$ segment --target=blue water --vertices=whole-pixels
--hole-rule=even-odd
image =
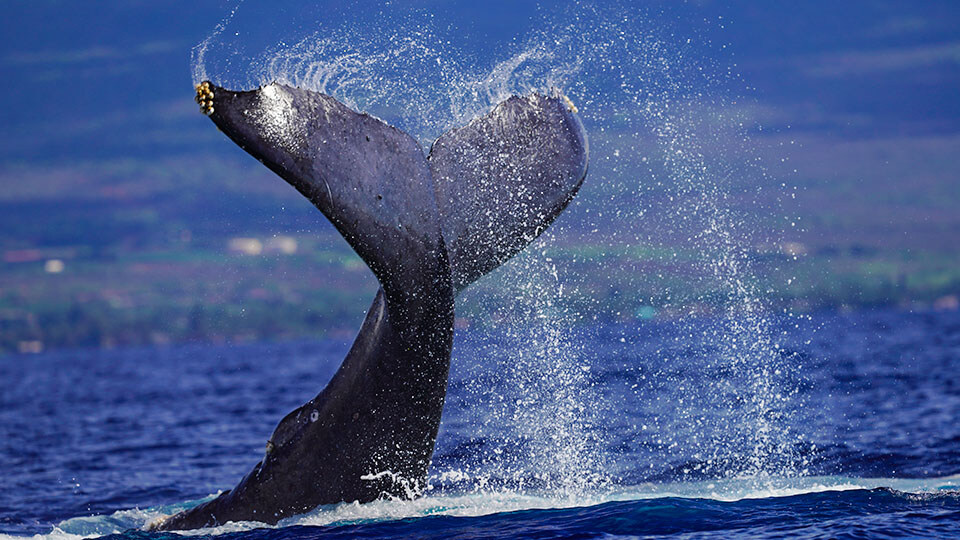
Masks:
[[[432,538],[582,538],[673,535],[680,537],[960,537],[960,314],[888,310],[767,319],[765,347],[744,352],[716,337],[730,323],[707,317],[683,321],[604,322],[573,328],[548,339],[507,328],[458,330],[447,406],[431,473],[431,488],[418,500],[324,507],[271,528],[232,523],[203,534],[246,539],[409,536]],[[62,538],[116,534],[129,538],[170,536],[139,531],[148,521],[231,487],[258,460],[278,418],[316,393],[336,368],[350,343],[332,340],[277,344],[207,345],[103,351],[71,351],[0,358],[0,535]],[[517,353],[523,343],[543,355]]]

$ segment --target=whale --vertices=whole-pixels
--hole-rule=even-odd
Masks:
[[[322,505],[389,498],[410,499],[423,493],[442,415],[453,344],[455,297],[469,285],[507,261],[540,235],[570,203],[588,174],[588,141],[574,104],[559,91],[512,96],[466,124],[441,134],[426,153],[412,136],[371,115],[355,111],[328,94],[279,83],[234,92],[206,81],[196,86],[199,107],[227,137],[291,185],[323,213],[375,275],[380,286],[353,343],[339,368],[320,393],[281,419],[266,444],[264,455],[235,487],[206,502],[150,524],[151,530],[184,530],[214,526],[237,520],[272,524]]]

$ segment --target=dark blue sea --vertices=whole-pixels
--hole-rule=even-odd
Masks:
[[[665,536],[687,538],[827,538],[960,537],[960,313],[886,310],[806,315],[764,314],[740,321],[735,315],[563,324],[549,318],[458,329],[448,399],[427,491],[418,499],[322,507],[272,527],[243,522],[191,533],[234,539],[365,538],[604,538]],[[324,341],[73,351],[0,358],[0,536],[62,539],[106,535],[128,538],[169,538],[173,535],[142,532],[145,523],[230,488],[257,462],[278,419],[322,389],[347,350],[349,341]]]

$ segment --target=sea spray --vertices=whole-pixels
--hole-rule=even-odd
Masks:
[[[457,475],[441,472],[439,480],[459,480],[459,487],[484,492],[503,490],[534,493],[559,499],[581,499],[593,495],[611,483],[604,462],[602,417],[609,413],[594,383],[589,358],[572,329],[578,325],[576,318],[563,304],[564,275],[542,249],[553,241],[547,238],[531,244],[530,255],[522,255],[475,291],[467,294],[467,301],[490,302],[482,309],[491,315],[493,322],[459,335],[464,348],[484,351],[479,358],[455,358],[454,362],[472,362],[471,376],[457,393],[457,408],[479,412],[472,419],[482,451],[471,456],[465,456],[449,466]],[[486,295],[493,288],[509,293],[502,295]]]
[[[639,419],[635,432],[623,435],[624,443],[657,448],[656,459],[670,464],[681,447],[696,458],[675,462],[670,476],[662,479],[789,476],[804,473],[802,437],[789,417],[801,404],[796,399],[797,372],[776,341],[764,292],[758,288],[754,264],[759,245],[776,243],[780,231],[761,216],[780,211],[776,185],[753,159],[747,134],[751,120],[737,96],[739,81],[734,69],[698,54],[723,48],[710,42],[705,26],[722,26],[722,21],[680,21],[664,27],[664,14],[641,8],[579,4],[540,13],[526,36],[485,55],[463,49],[455,39],[456,27],[445,26],[424,10],[388,7],[332,27],[319,12],[315,24],[301,23],[258,50],[240,41],[257,23],[240,20],[247,3],[229,16],[194,53],[194,76],[250,88],[276,81],[331,94],[354,108],[374,114],[411,133],[426,149],[441,132],[465,123],[514,93],[562,91],[575,102],[591,140],[591,172],[578,199],[544,239],[492,277],[473,286],[457,309],[467,318],[487,317],[508,336],[501,343],[487,345],[485,358],[456,358],[452,361],[481,363],[497,381],[498,396],[486,389],[471,398],[478,438],[471,457],[433,475],[438,487],[453,477],[458,489],[537,489],[561,494],[614,481],[628,464],[606,468],[592,411],[618,409]],[[687,342],[683,372],[658,370],[665,360],[624,351],[625,371],[637,375],[633,402],[606,403],[592,391],[591,353],[580,348],[573,328],[584,327],[591,312],[605,320],[627,321],[644,314],[681,321],[682,331],[671,339]],[[567,271],[574,266],[602,276],[619,304],[596,302],[589,283]],[[550,248],[562,241],[597,246],[596,252],[551,259]],[[610,260],[620,252],[640,259],[616,275]],[[633,299],[631,290],[657,290],[649,299]],[[651,388],[661,392],[656,403],[647,403]],[[695,425],[697,429],[677,429],[678,424]]]
[[[804,474],[804,463],[797,450],[803,441],[788,417],[800,404],[792,401],[796,394],[795,370],[774,342],[772,324],[775,317],[758,285],[753,263],[760,239],[777,238],[778,231],[757,231],[757,214],[744,211],[743,205],[751,200],[735,192],[752,182],[759,192],[769,180],[762,171],[737,159],[750,150],[741,120],[729,114],[736,99],[718,95],[712,72],[693,58],[660,51],[660,57],[673,60],[650,63],[646,68],[658,73],[658,92],[634,95],[642,121],[654,136],[655,148],[652,157],[659,162],[666,204],[659,212],[662,238],[654,241],[665,247],[662,237],[678,241],[690,252],[688,282],[670,293],[667,306],[677,301],[677,314],[685,323],[684,338],[703,347],[686,359],[700,376],[667,377],[682,389],[675,405],[675,420],[696,425],[694,439],[670,442],[694,447],[695,461],[678,464],[676,477],[751,477],[760,479]]]

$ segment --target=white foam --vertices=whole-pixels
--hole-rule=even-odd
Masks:
[[[543,509],[559,509],[592,506],[609,502],[643,500],[663,498],[703,499],[728,502],[750,499],[768,499],[815,493],[870,489],[884,487],[911,494],[925,494],[960,490],[960,474],[940,478],[916,479],[824,477],[788,478],[745,478],[685,483],[649,484],[589,494],[559,497],[543,494],[497,491],[467,494],[427,496],[414,500],[385,500],[366,504],[348,503],[320,507],[308,513],[283,520],[275,527],[300,526],[330,526],[387,521],[438,515],[461,517],[475,517],[507,512]],[[141,529],[157,518],[202,501],[194,501],[188,504],[144,509],[122,510],[109,515],[80,517],[64,521],[48,533],[29,536],[0,535],[0,540],[75,540],[119,533],[132,529]],[[256,522],[231,522],[218,527],[181,532],[186,535],[216,535],[272,526]]]

